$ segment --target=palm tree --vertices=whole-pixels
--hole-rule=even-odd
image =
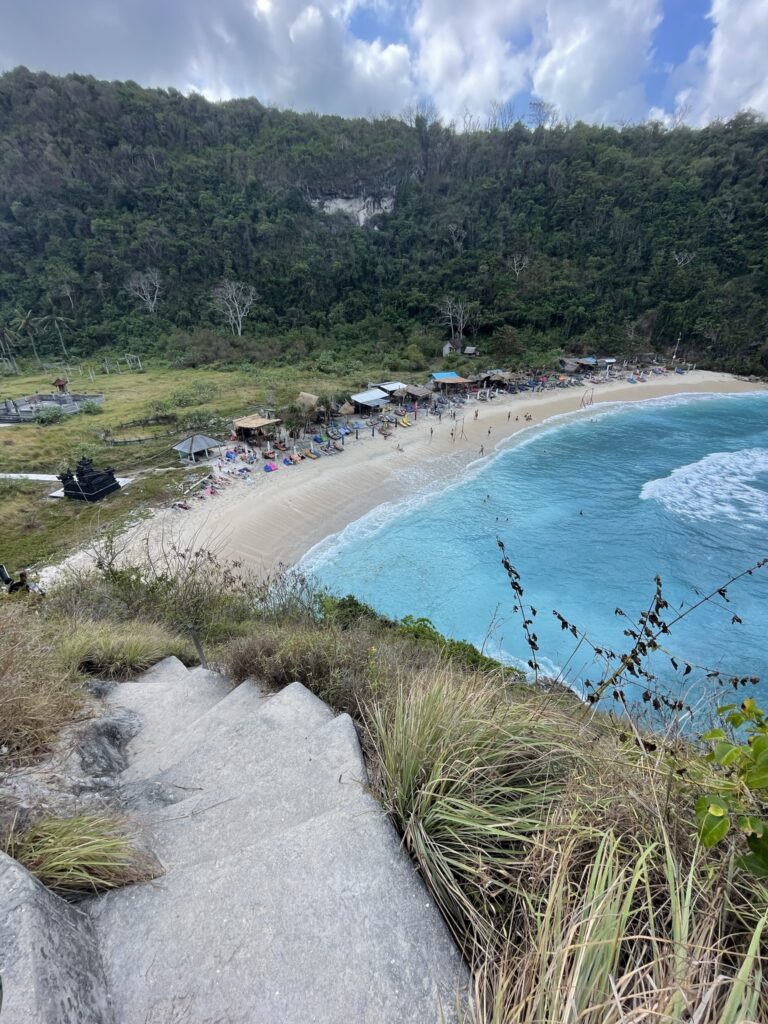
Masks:
[[[19,372],[14,353],[14,345],[17,340],[12,331],[8,328],[0,327],[0,359],[7,367],[12,372],[18,373]]]
[[[72,323],[72,318],[67,317],[57,314],[51,303],[51,312],[38,320],[39,325],[44,328],[51,326],[56,330],[62,351],[65,359],[69,359],[69,355],[63,339],[61,327]]]
[[[30,344],[38,365],[42,366],[42,362],[36,347],[35,338],[35,333],[40,323],[39,318],[34,317],[31,309],[25,313],[22,308],[17,308],[14,319],[12,320],[11,325],[15,334],[19,338],[26,337]]]

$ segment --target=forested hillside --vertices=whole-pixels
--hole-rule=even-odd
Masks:
[[[272,110],[251,99],[212,104],[200,97],[77,76],[58,78],[21,69],[0,76],[0,330],[17,355],[108,350],[155,352],[182,363],[240,359],[336,362],[392,350],[416,368],[438,353],[449,328],[440,326],[438,308],[447,297],[465,305],[467,342],[510,362],[556,349],[637,351],[666,350],[681,336],[681,351],[709,365],[761,372],[768,370],[768,124],[748,114],[699,130],[643,125],[614,128],[514,123],[460,132],[429,118],[356,120]],[[211,292],[225,280],[255,288],[255,300],[238,337],[218,311]],[[326,212],[319,204],[330,199],[366,200],[369,217],[362,226],[345,212]]]

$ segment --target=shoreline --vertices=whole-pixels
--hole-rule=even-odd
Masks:
[[[757,393],[768,389],[721,372],[695,371],[680,375],[672,374],[633,385],[620,381],[588,387],[503,396],[486,403],[471,400],[457,411],[455,421],[444,415],[441,422],[424,412],[411,428],[398,427],[390,438],[361,431],[359,440],[347,439],[344,452],[266,474],[259,467],[250,475],[251,483],[232,479],[222,493],[194,503],[191,510],[159,509],[150,519],[126,530],[119,545],[129,554],[140,548],[155,552],[170,544],[185,550],[206,549],[225,561],[238,561],[251,570],[266,574],[299,563],[307,554],[383,504],[397,504],[410,495],[454,482],[469,465],[492,457],[514,437],[549,420],[580,412],[584,398],[592,389],[594,401],[584,411],[606,404],[634,402],[684,395]],[[46,572],[45,586],[67,565],[82,567],[94,556],[82,550]]]

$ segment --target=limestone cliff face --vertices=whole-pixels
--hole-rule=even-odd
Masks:
[[[342,213],[355,220],[358,226],[362,227],[373,217],[382,213],[390,213],[394,207],[394,195],[375,196],[362,194],[357,196],[338,195],[319,197],[311,200],[312,206],[327,214]]]

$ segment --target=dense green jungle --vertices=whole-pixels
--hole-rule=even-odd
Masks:
[[[327,373],[352,372],[382,355],[403,369],[424,370],[451,337],[507,365],[550,362],[558,353],[609,351],[621,355],[672,351],[708,367],[763,374],[768,372],[768,124],[749,112],[699,130],[651,123],[611,127],[561,123],[548,109],[525,121],[501,114],[486,125],[446,125],[425,110],[403,116],[353,120],[266,108],[254,98],[212,104],[202,97],[79,76],[55,77],[18,68],[0,77],[0,353],[21,359],[83,357],[128,350],[164,358],[178,366],[235,363],[313,365]],[[228,319],[222,282],[237,283],[251,306],[241,323]],[[356,203],[360,218],[333,208]]]

